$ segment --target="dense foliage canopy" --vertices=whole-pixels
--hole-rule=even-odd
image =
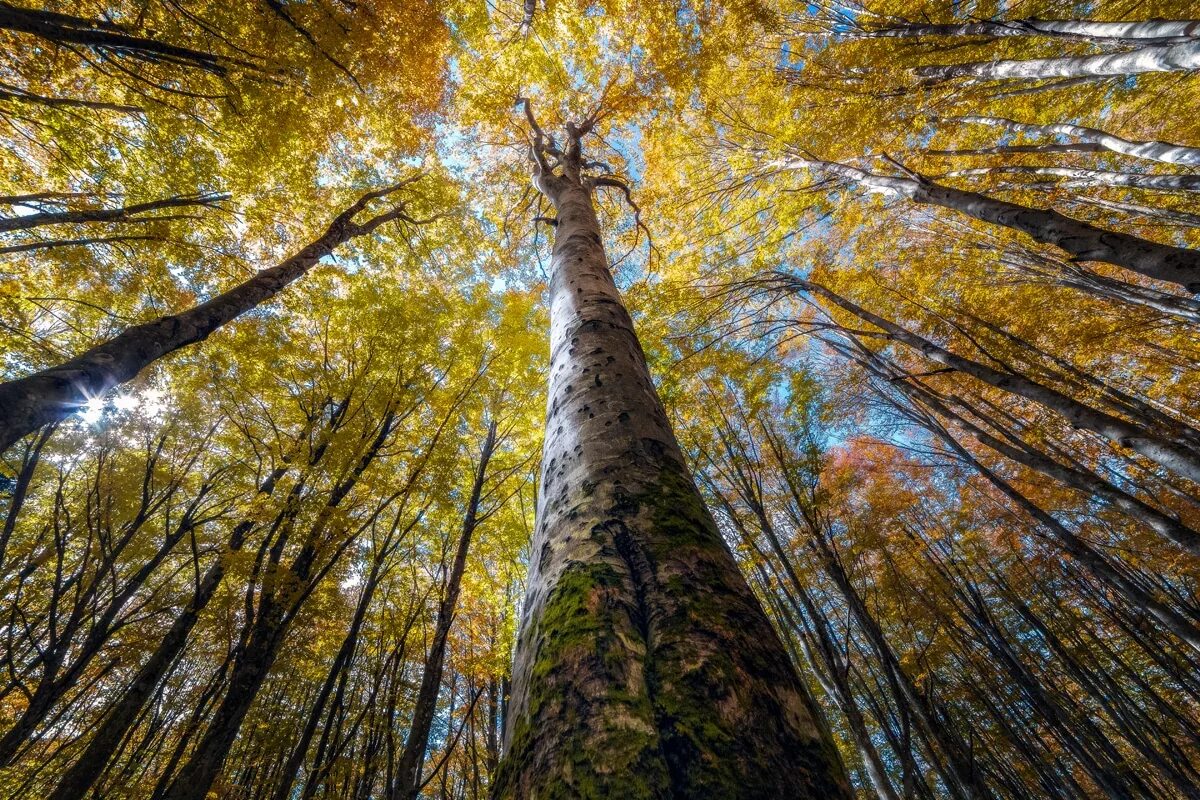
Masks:
[[[566,168],[579,141],[612,270],[694,480],[828,726],[856,796],[882,798],[1200,798],[1200,213],[1200,19],[1190,2],[640,0],[252,0],[0,1],[0,696],[0,796],[14,798],[488,798],[499,768],[538,498],[548,366],[550,251],[559,221],[534,169]]]

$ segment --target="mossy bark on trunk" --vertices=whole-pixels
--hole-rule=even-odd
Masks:
[[[547,800],[554,798],[849,798],[844,770],[825,725],[696,490],[651,379],[637,336],[608,268],[588,179],[580,176],[577,136],[566,153],[562,175],[539,170],[536,182],[558,213],[550,287],[551,357],[546,435],[530,574],[505,731],[506,751],[494,780],[493,797]]]

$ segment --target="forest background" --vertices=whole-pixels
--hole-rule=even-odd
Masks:
[[[0,7],[0,324],[3,493],[0,508],[0,791],[7,797],[486,797],[498,764],[534,515],[545,404],[548,255],[555,220],[530,178],[534,135],[594,119],[587,145],[606,248],[673,425],[721,531],[827,718],[857,794],[882,798],[1197,797],[1200,783],[1200,369],[1200,220],[1191,203],[1200,186],[1200,25],[1185,2],[1056,3],[490,2],[86,0]]]

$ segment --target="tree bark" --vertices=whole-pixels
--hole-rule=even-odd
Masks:
[[[1191,292],[1200,292],[1200,252],[1154,242],[1131,235],[1104,229],[1050,210],[1033,208],[989,197],[979,193],[938,184],[921,177],[900,177],[879,175],[839,163],[792,157],[781,161],[782,166],[803,167],[823,171],[858,183],[870,191],[906,197],[917,203],[935,205],[957,211],[977,219],[1021,231],[1040,242],[1057,246],[1081,261],[1098,261],[1123,267],[1153,279],[1177,284]]]
[[[287,536],[281,535],[272,546],[268,570],[275,576],[264,584],[253,618],[246,622],[248,633],[230,672],[227,690],[200,741],[183,766],[155,796],[155,800],[204,800],[221,770],[243,722],[274,663],[294,618],[304,601],[353,541],[352,535],[335,544],[325,566],[315,570],[325,531],[335,510],[376,457],[393,430],[394,412],[389,409],[380,424],[376,436],[347,476],[334,487],[325,505],[314,520],[302,546],[289,564],[281,568],[280,561]]]
[[[971,467],[1018,507],[1046,529],[1066,552],[1100,582],[1115,591],[1132,606],[1153,619],[1196,651],[1200,653],[1200,628],[1191,620],[1149,592],[1143,582],[1114,565],[1108,558],[1023,494],[997,473],[983,464],[936,420],[919,410],[915,410],[907,416],[942,440],[963,463]],[[888,398],[888,402],[903,409],[896,400]]]
[[[1102,22],[1087,20],[1043,20],[1032,18],[1026,19],[983,21],[964,23],[904,23],[866,30],[859,35],[874,38],[903,38],[925,36],[985,36],[989,37],[1042,36],[1094,40],[1150,40],[1155,42],[1184,41],[1196,38],[1200,31],[1200,20],[1161,20]]]
[[[470,544],[479,519],[480,503],[489,464],[496,442],[496,426],[494,421],[490,426],[481,453],[464,517],[462,528],[443,597],[439,605],[434,633],[424,667],[408,735],[397,765],[398,779],[388,800],[415,800],[421,787],[421,774],[428,745],[428,739],[442,682],[447,641],[455,615]]]
[[[1032,79],[1085,77],[1092,78],[1116,77],[1155,72],[1182,72],[1200,69],[1200,42],[1190,40],[1182,43],[1166,46],[1150,46],[1128,52],[1085,56],[1013,60],[1002,60],[943,65],[931,65],[915,68],[914,73],[928,83],[938,83],[962,77],[978,80]]]
[[[1062,135],[1070,136],[1119,154],[1158,162],[1194,166],[1200,166],[1200,148],[1159,141],[1142,141],[1126,139],[1095,128],[1065,123],[1039,124],[1027,123],[1005,118],[982,116],[964,116],[952,119],[959,122],[996,126],[1012,132],[1049,136]]]
[[[942,177],[960,177],[1009,174],[1066,179],[1057,185],[1070,188],[1112,187],[1131,188],[1155,191],[1200,191],[1200,175],[1178,174],[1150,174],[1078,168],[1023,165],[999,165],[999,166],[957,170],[947,173]]]
[[[48,211],[0,219],[0,232],[13,232],[51,225],[78,224],[97,222],[152,222],[156,217],[138,216],[153,211],[170,208],[213,207],[221,201],[229,199],[229,195],[221,194],[202,195],[173,197],[116,208],[85,209],[70,211]]]
[[[356,224],[352,219],[371,200],[392,193],[405,184],[366,194],[336,217],[326,232],[286,261],[261,271],[246,281],[208,301],[183,312],[130,327],[118,335],[65,362],[29,376],[0,384],[0,452],[43,425],[68,417],[94,397],[134,378],[140,371],[166,354],[203,340],[225,324],[270,299],[307,272],[342,243],[372,231],[385,222],[406,217],[401,207]]]
[[[1200,483],[1200,456],[1192,449],[1146,429],[1075,400],[1052,388],[1015,373],[1003,372],[957,355],[918,335],[865,309],[818,284],[787,275],[785,280],[822,297],[859,318],[883,330],[892,338],[916,350],[931,360],[1007,392],[1038,403],[1062,416],[1074,426],[1092,431],[1114,443],[1138,453],[1183,477]]]
[[[63,775],[50,796],[50,800],[81,800],[99,777],[108,761],[135,722],[144,706],[185,647],[188,637],[209,601],[214,597],[224,577],[226,554],[221,554],[205,572],[189,604],[174,621],[150,657],[137,673],[111,710],[106,713],[81,756]],[[254,524],[243,520],[230,533],[227,552],[231,554],[240,551]],[[275,470],[259,488],[259,495],[270,495],[286,471],[286,466]]]
[[[0,28],[32,35],[57,45],[81,45],[98,52],[109,52],[136,57],[146,61],[169,63],[196,68],[221,76],[227,73],[226,63],[238,63],[213,54],[144,37],[132,35],[114,23],[47,11],[17,7],[6,2],[0,2]]]
[[[592,125],[570,126],[560,174],[553,174],[545,156],[550,145],[537,128],[535,183],[558,212],[550,285],[551,359],[545,443],[531,566],[505,734],[506,752],[493,786],[494,798],[732,798],[849,798],[848,780],[819,711],[795,673],[786,650],[750,590],[695,487],[651,379],[636,333],[609,271],[591,191],[597,184],[582,175],[579,139]]]

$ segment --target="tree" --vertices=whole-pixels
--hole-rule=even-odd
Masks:
[[[391,195],[412,181],[407,181],[385,189],[368,192],[335,218],[323,235],[290,258],[194,308],[133,327],[62,364],[0,386],[0,409],[5,417],[0,429],[0,451],[43,425],[63,419],[95,397],[103,396],[108,390],[131,379],[157,359],[183,347],[205,339],[223,325],[268,300],[305,273],[345,241],[371,233],[381,225],[399,218],[418,225],[402,203],[361,223],[353,219],[372,200]]]
[[[551,291],[551,352],[549,400],[537,529],[506,730],[507,753],[496,777],[495,797],[550,796],[602,797],[618,791],[638,797],[715,795],[753,797],[848,795],[849,789],[822,718],[741,575],[693,483],[656,393],[638,339],[612,279],[591,197],[596,188],[625,186],[616,178],[590,175],[582,141],[600,121],[600,109],[579,123],[566,123],[563,147],[541,130],[525,100],[536,186],[556,209]]]

